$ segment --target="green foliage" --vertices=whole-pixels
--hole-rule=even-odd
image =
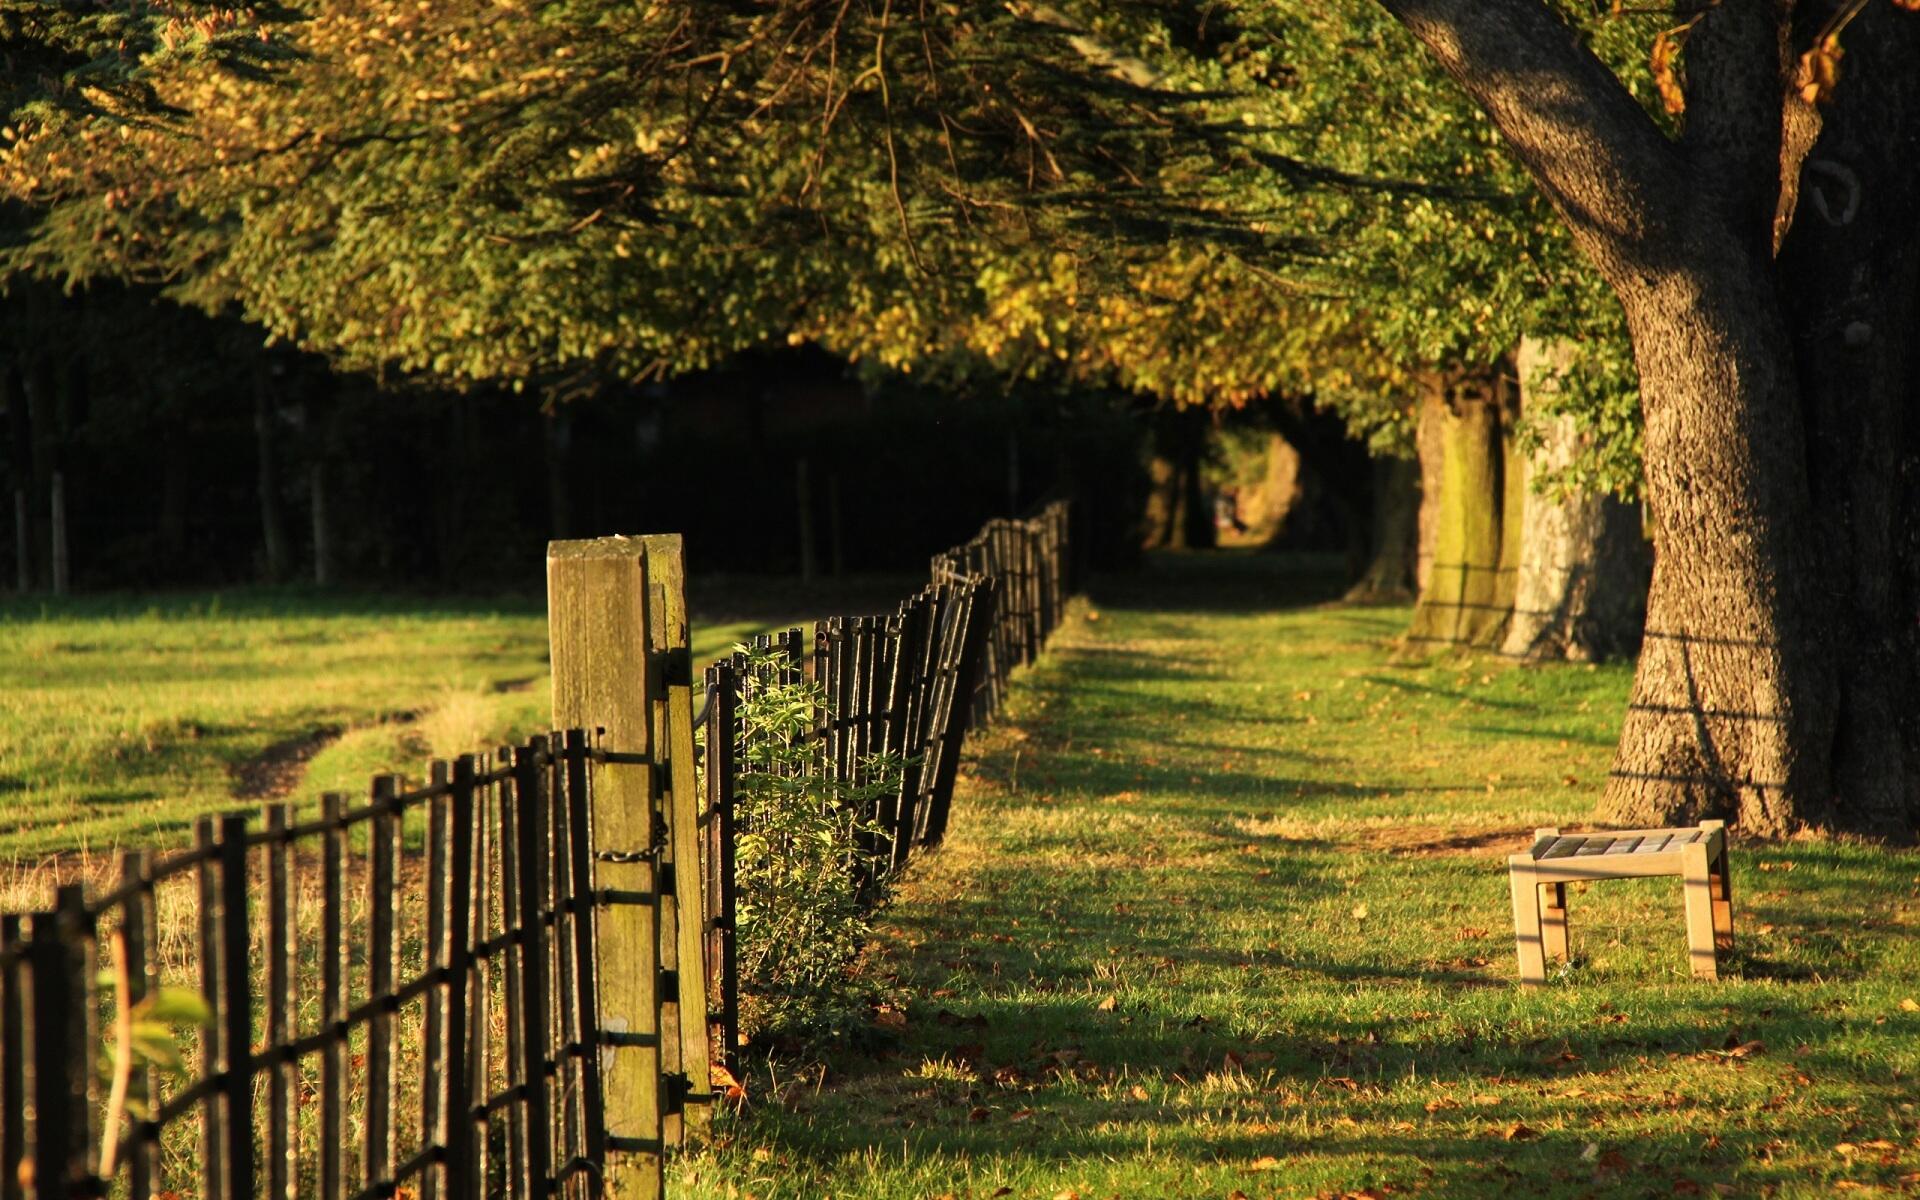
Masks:
[[[131,1007],[128,1045],[130,1062],[120,1063],[116,1053],[117,1030],[108,1026],[97,1070],[104,1085],[119,1077],[139,1078],[138,1071],[147,1065],[176,1078],[186,1078],[187,1070],[180,1043],[182,1038],[195,1029],[212,1025],[214,1017],[208,1002],[195,990],[177,987],[160,987]],[[152,1099],[141,1094],[136,1087],[126,1098],[127,1111],[137,1118],[150,1119]],[[101,989],[111,989],[115,982],[111,972],[103,972],[99,981]]]
[[[898,788],[905,763],[898,755],[874,754],[862,760],[860,784],[834,779],[824,758],[824,744],[813,732],[826,698],[819,684],[779,680],[780,655],[749,653],[748,677],[754,681],[738,705],[744,744],[736,783],[736,923],[745,1033],[751,1038],[821,1042],[846,1032],[865,1018],[864,996],[848,969],[872,931],[867,914],[883,897],[860,887],[862,877],[882,878],[884,864],[867,839],[880,831],[858,816],[873,800]]]

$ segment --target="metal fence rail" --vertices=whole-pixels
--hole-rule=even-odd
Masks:
[[[492,755],[434,764],[427,787],[402,792],[394,776],[377,777],[365,804],[330,794],[308,821],[286,804],[268,805],[258,826],[244,814],[199,820],[193,849],[169,855],[124,854],[119,885],[90,899],[79,884],[60,887],[54,908],[0,923],[0,1194],[44,1196],[194,1194],[212,1200],[308,1195],[330,1200],[397,1196],[402,1189],[435,1200],[491,1194],[523,1199],[597,1192],[605,1152],[599,1115],[600,1067],[587,735],[573,730]],[[175,1077],[133,1047],[145,1000],[182,985],[204,998],[213,1019],[198,1029],[192,1076]],[[191,910],[189,947],[162,962],[159,900],[177,890]],[[110,1071],[95,1071],[103,1022],[112,1028]]]

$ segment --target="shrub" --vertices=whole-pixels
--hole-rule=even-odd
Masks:
[[[835,778],[816,727],[827,698],[817,683],[779,681],[780,655],[748,652],[747,677],[752,681],[739,705],[743,745],[736,771],[736,929],[742,997],[742,1031],[748,1038],[810,1046],[844,1034],[863,1021],[865,1004],[851,970],[854,958],[871,933],[869,914],[884,898],[884,863],[871,847],[878,829],[861,817],[877,798],[898,788],[905,763],[899,755],[875,754],[862,760],[859,785]]]

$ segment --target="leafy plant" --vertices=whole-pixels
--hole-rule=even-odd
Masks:
[[[745,1033],[751,1038],[813,1045],[843,1034],[860,1022],[866,1008],[849,972],[853,959],[870,934],[869,913],[885,899],[885,860],[874,848],[879,828],[863,816],[876,799],[898,789],[906,761],[897,754],[871,754],[860,760],[856,783],[835,777],[816,718],[827,706],[824,692],[817,683],[781,681],[779,654],[748,652],[747,687],[739,705],[743,745],[738,766],[736,801],[736,919]]]

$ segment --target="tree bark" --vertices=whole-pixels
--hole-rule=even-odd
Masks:
[[[1373,463],[1374,506],[1371,527],[1371,558],[1361,577],[1343,597],[1349,603],[1403,603],[1418,595],[1415,589],[1421,493],[1418,462],[1405,458],[1381,458]]]
[[[1416,454],[1420,477],[1417,522],[1415,595],[1424,594],[1430,585],[1445,472],[1444,433],[1447,411],[1444,401],[1445,380],[1431,374],[1420,378],[1416,417]]]
[[[1591,661],[1636,652],[1644,621],[1651,556],[1636,507],[1608,494],[1582,492],[1562,496],[1542,493],[1536,483],[1543,475],[1567,467],[1577,451],[1579,435],[1573,416],[1559,415],[1544,422],[1539,446],[1523,463],[1520,549],[1513,611],[1501,653],[1528,661],[1572,660]],[[1524,338],[1516,361],[1524,412],[1536,403],[1535,389],[1553,390],[1572,359],[1571,345]]]

